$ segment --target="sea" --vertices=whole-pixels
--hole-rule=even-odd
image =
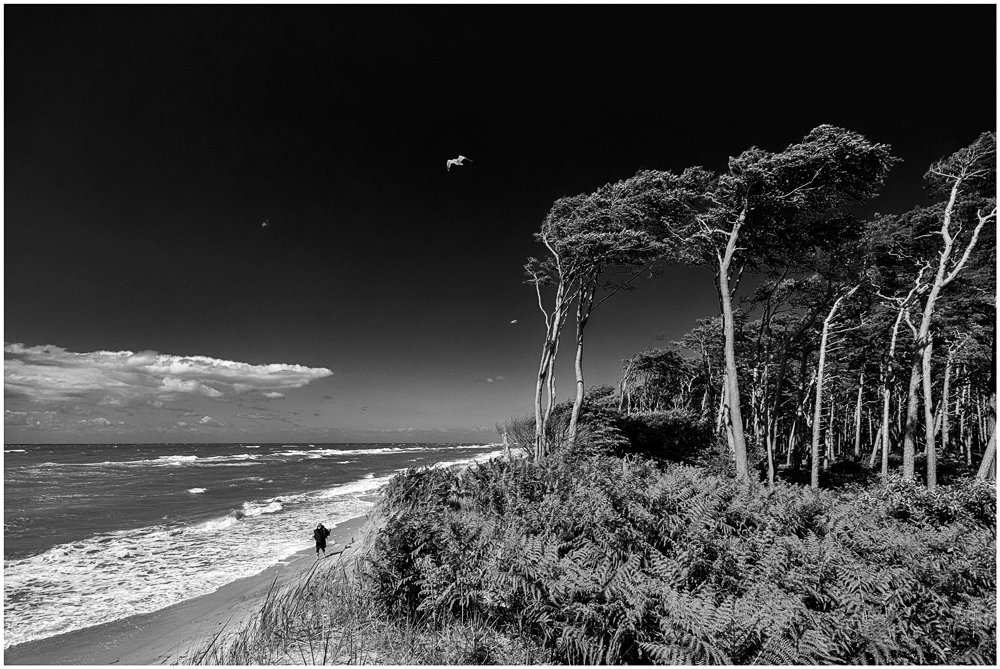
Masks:
[[[414,466],[467,466],[502,454],[498,444],[188,444],[8,445],[4,446],[4,648],[160,609],[213,591],[230,582],[259,573],[313,546],[312,531],[320,521],[328,527],[372,511],[380,489],[397,473]]]

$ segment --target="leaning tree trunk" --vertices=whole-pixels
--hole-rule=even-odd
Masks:
[[[536,284],[539,304],[546,321],[546,337],[540,362],[534,397],[535,423],[535,459],[542,459],[547,453],[547,445],[545,435],[548,422],[552,412],[555,395],[554,363],[558,352],[560,333],[565,319],[567,307],[565,298],[566,286],[561,280],[556,289],[555,303],[551,313],[546,312],[542,305],[540,285]],[[548,388],[548,402],[543,414],[542,405],[542,394]]]
[[[812,429],[811,472],[811,487],[816,490],[819,486],[819,467],[820,463],[819,452],[821,433],[821,420],[823,387],[827,346],[829,338],[830,326],[842,301],[854,293],[860,286],[856,285],[846,294],[836,300],[824,321],[820,345],[816,382],[816,394],[814,406],[814,416]]]
[[[988,480],[994,476],[994,463],[996,455],[996,431],[995,408],[995,395],[993,405],[994,415],[991,421],[990,437],[981,464],[977,473],[977,478],[981,480]]]
[[[993,477],[995,470],[996,448],[996,396],[995,391],[991,393],[990,437],[981,463],[976,476],[981,480],[987,480]]]

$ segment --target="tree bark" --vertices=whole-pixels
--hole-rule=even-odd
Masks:
[[[922,380],[924,400],[925,443],[927,474],[927,488],[932,491],[936,486],[937,477],[936,456],[936,448],[932,396],[931,359],[933,348],[933,341],[928,337],[922,358]]]
[[[545,317],[546,323],[546,336],[539,367],[534,396],[535,424],[535,459],[545,458],[548,450],[545,435],[548,422],[552,412],[555,395],[554,363],[557,355],[560,334],[566,314],[565,298],[566,286],[561,280],[556,288],[555,304],[551,313],[545,311],[542,305],[541,288],[540,284],[536,283],[539,307]],[[542,404],[542,394],[548,388],[548,402],[543,413]]]
[[[917,429],[918,395],[917,390],[920,383],[920,373],[922,358],[918,355],[914,355],[911,364],[911,371],[907,394],[907,407],[905,418],[904,429],[902,475],[903,479],[912,480],[915,476],[915,437]]]
[[[950,381],[952,373],[952,368],[954,356],[954,349],[950,348],[948,354],[943,383],[941,404],[939,410],[940,426],[942,437],[942,451],[947,453],[950,440],[950,405]]]
[[[749,481],[749,475],[743,421],[741,411],[741,402],[735,355],[735,335],[734,318],[729,280],[730,268],[740,228],[747,214],[744,207],[730,234],[724,256],[719,257],[718,286],[723,315],[725,359],[726,401],[728,406],[729,430],[731,435],[737,480],[742,482]]]
[[[864,372],[863,369],[860,376],[855,415],[855,428],[854,455],[855,459],[859,459],[861,455],[862,402],[864,386]]]
[[[585,394],[585,390],[583,370],[584,332],[588,322],[597,286],[591,285],[579,291],[577,306],[577,345],[575,361],[576,387],[576,394],[567,434],[567,446],[571,447],[575,444],[579,418]]]
[[[991,400],[990,437],[981,463],[976,476],[981,480],[988,480],[994,477],[995,468],[994,463],[996,456],[996,398],[995,392],[991,394]]]

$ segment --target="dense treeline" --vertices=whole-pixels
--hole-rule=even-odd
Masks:
[[[548,328],[536,384],[533,456],[542,459],[552,449],[547,428],[555,403],[554,363],[568,315],[576,313],[576,396],[566,437],[572,445],[585,392],[583,368],[584,333],[595,308],[660,262],[682,262],[714,269],[721,316],[702,321],[680,341],[639,352],[622,363],[619,408],[625,413],[683,410],[694,420],[712,420],[730,452],[737,479],[751,479],[756,461],[765,460],[764,476],[771,485],[780,473],[794,480],[805,467],[813,487],[819,487],[820,473],[845,458],[879,469],[884,478],[895,465],[907,481],[921,476],[930,489],[937,485],[939,456],[978,466],[980,477],[992,476],[995,469],[995,133],[985,132],[970,145],[932,165],[925,176],[930,203],[902,214],[859,219],[856,206],[876,196],[896,159],[886,145],[875,144],[850,131],[823,125],[783,152],[773,153],[754,147],[729,160],[728,170],[716,175],[696,166],[679,173],[646,171],[586,195],[562,198],[554,204],[536,236],[547,252],[526,266]],[[740,299],[736,290],[750,276],[755,288]]]

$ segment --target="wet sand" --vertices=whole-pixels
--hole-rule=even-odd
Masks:
[[[270,568],[258,575],[234,581],[212,593],[176,604],[161,610],[10,647],[4,650],[4,665],[130,665],[175,664],[189,659],[191,653],[219,633],[237,629],[246,617],[256,612],[270,588],[290,583],[313,568],[324,570],[337,563],[341,552],[359,535],[368,518],[358,517],[333,526],[327,544],[327,559],[316,561],[314,547],[301,551],[283,563]]]

